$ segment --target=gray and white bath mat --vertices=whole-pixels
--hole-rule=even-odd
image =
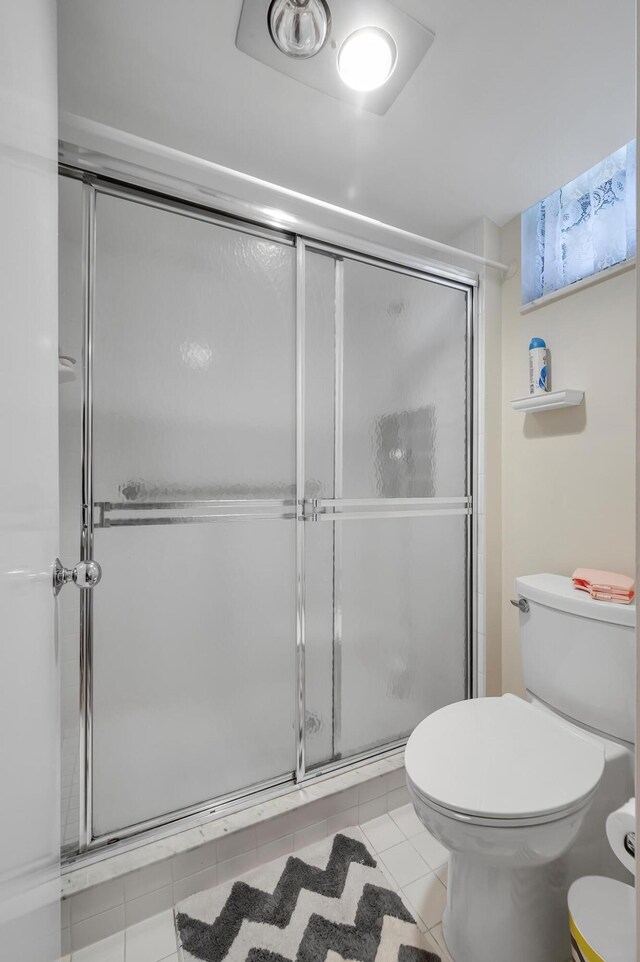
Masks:
[[[350,829],[306,849],[297,856],[284,857],[261,867],[237,880],[191,896],[176,907],[178,937],[185,962],[339,962],[440,962],[439,958],[426,949],[424,938],[399,895],[390,890],[359,829]]]

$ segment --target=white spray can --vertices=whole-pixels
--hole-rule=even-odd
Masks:
[[[537,336],[531,339],[529,347],[529,391],[530,395],[536,395],[545,393],[549,390],[548,373],[548,353],[545,341]]]

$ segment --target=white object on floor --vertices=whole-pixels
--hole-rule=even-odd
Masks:
[[[535,962],[541,958],[562,959],[568,939],[566,921],[566,881],[552,863],[563,855],[576,838],[604,768],[604,747],[552,716],[511,695],[458,703],[435,713],[420,724],[410,738],[405,755],[409,786],[417,813],[432,834],[451,850],[448,907],[443,919],[445,937],[456,962]],[[575,785],[570,777],[575,762]]]
[[[579,879],[570,887],[568,900],[571,934],[583,956],[587,958],[600,958],[608,962],[636,962],[636,929],[635,892],[632,886],[608,878],[591,876]]]
[[[534,962],[565,959],[570,954],[565,905],[569,883],[580,875],[603,874],[605,860],[614,861],[604,835],[605,816],[631,795],[633,746],[622,741],[633,738],[635,619],[634,606],[608,605],[577,597],[569,579],[547,574],[517,579],[523,672],[529,703],[510,695],[449,705],[423,720],[410,737],[405,754],[407,784],[418,816],[434,837],[451,851],[443,932],[455,962]]]

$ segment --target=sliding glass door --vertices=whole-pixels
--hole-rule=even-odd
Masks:
[[[93,495],[95,507],[93,555],[103,568],[103,581],[93,595],[92,626],[93,671],[92,832],[100,836],[263,783],[288,777],[295,767],[294,701],[296,660],[295,575],[295,251],[292,244],[99,192],[96,201],[95,293],[93,327]]]
[[[467,292],[386,266],[309,247],[305,251],[306,431],[305,483],[306,541],[306,700],[307,768],[354,755],[406,738],[416,724],[432,711],[466,696],[468,655],[469,467],[469,350]]]
[[[60,290],[70,311],[62,312],[61,343],[83,348],[82,485],[76,444],[63,442],[63,478],[75,479],[62,499],[63,525],[81,519],[81,556],[100,563],[102,581],[81,595],[79,660],[81,681],[78,833],[66,832],[69,852],[93,847],[312,776],[318,770],[399,746],[417,723],[435,709],[468,695],[470,657],[470,290],[462,284],[334,249],[104,182],[66,181],[61,196],[69,235]],[[65,439],[79,429],[79,390],[61,406]]]

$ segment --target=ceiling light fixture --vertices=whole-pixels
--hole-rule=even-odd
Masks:
[[[329,10],[324,0],[273,0],[268,10],[268,23],[271,36],[276,46],[287,56],[298,59],[307,59],[316,55],[325,44],[330,32],[331,20]]]
[[[321,93],[365,111],[384,115],[411,79],[434,41],[434,33],[401,9],[405,0],[243,0],[236,37],[237,49],[288,78]],[[323,109],[321,102],[313,100],[319,110]],[[290,96],[295,99],[297,93],[291,87]],[[414,2],[412,6],[432,6]],[[268,84],[269,77],[264,74],[264,84]]]
[[[363,92],[374,90],[386,83],[394,71],[397,60],[397,47],[390,34],[378,27],[365,27],[357,30],[347,37],[341,47],[338,56],[338,70],[341,78],[345,84],[356,91]]]

